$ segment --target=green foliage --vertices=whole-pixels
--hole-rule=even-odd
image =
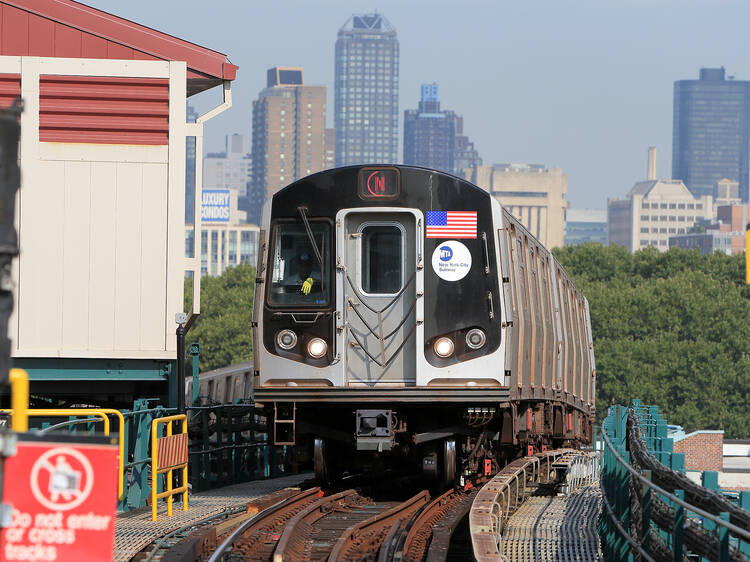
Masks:
[[[249,265],[239,265],[225,271],[221,276],[215,277],[204,276],[201,280],[201,314],[189,331],[186,339],[188,343],[198,341],[201,345],[200,368],[202,372],[233,364],[252,360],[251,326],[255,281],[255,268]],[[185,288],[185,310],[190,310],[192,302],[193,279],[186,279]]]
[[[691,429],[724,429],[726,438],[747,438],[750,434],[750,417],[747,410],[750,397],[750,290],[745,284],[744,255],[728,256],[717,253],[703,257],[696,251],[673,249],[663,253],[649,247],[632,255],[620,247],[586,244],[555,250],[555,254],[589,300],[597,370],[597,410],[601,416],[610,403],[628,404],[632,398],[640,398],[644,403],[658,405],[668,421]]]

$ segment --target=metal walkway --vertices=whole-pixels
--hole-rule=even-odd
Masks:
[[[502,546],[502,553],[508,561],[600,561],[602,557],[597,530],[597,523],[601,509],[601,495],[599,484],[595,483],[577,490],[565,496],[538,496],[528,498],[508,521],[503,533]]]
[[[264,480],[257,480],[200,493],[189,496],[189,511],[181,511],[181,504],[176,502],[172,518],[166,515],[166,503],[160,502],[157,522],[152,522],[150,507],[119,514],[116,521],[114,561],[119,562],[126,562],[150,544],[171,532],[187,525],[197,523],[204,519],[244,505],[253,499],[287,487],[292,487],[312,477],[311,473]]]

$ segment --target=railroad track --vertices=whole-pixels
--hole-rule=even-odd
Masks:
[[[432,500],[426,489],[404,501],[375,501],[352,489],[327,495],[318,488],[312,488],[287,498],[263,510],[237,527],[208,558],[209,562],[246,560],[280,562],[302,560],[358,561],[363,560],[377,561],[402,560],[409,561],[445,559],[453,533],[460,522],[467,514],[476,491],[451,490]]]
[[[248,504],[248,512],[223,522],[212,529],[214,541],[204,540],[194,559],[212,562],[245,560],[282,562],[299,560],[432,562],[475,557],[479,560],[518,559],[534,560],[549,550],[553,554],[561,548],[553,544],[562,540],[573,559],[596,560],[597,541],[596,532],[580,534],[592,525],[581,525],[581,517],[565,518],[581,510],[584,520],[595,521],[596,498],[585,496],[583,503],[574,501],[564,510],[550,507],[552,500],[543,496],[558,490],[578,490],[597,474],[580,470],[583,462],[594,465],[592,455],[570,450],[556,450],[518,459],[506,466],[483,487],[466,490],[452,489],[433,499],[425,489],[403,501],[404,489],[390,480],[389,501],[374,500],[362,489],[324,491],[316,487],[301,491],[284,490]],[[509,517],[518,512],[518,517],[509,524]],[[550,537],[538,536],[539,530]]]

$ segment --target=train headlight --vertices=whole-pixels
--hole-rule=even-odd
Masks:
[[[279,347],[285,350],[289,350],[295,347],[297,343],[297,336],[293,330],[285,329],[278,332],[276,336],[276,342]]]
[[[482,347],[486,342],[486,335],[481,329],[475,328],[468,331],[465,338],[467,346],[472,349],[478,349]]]
[[[317,337],[310,340],[307,345],[307,351],[310,356],[314,358],[318,359],[322,357],[326,354],[327,350],[327,343],[322,339]]]
[[[442,358],[446,358],[452,355],[454,351],[454,343],[450,338],[446,337],[441,337],[436,340],[434,344],[434,350],[435,354]]]

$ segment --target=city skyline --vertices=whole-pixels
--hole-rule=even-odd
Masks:
[[[607,196],[622,196],[642,175],[642,152],[648,146],[657,146],[661,157],[660,177],[670,177],[673,82],[694,77],[700,67],[724,67],[739,80],[750,78],[750,63],[742,56],[750,42],[740,24],[750,15],[750,6],[735,1],[682,3],[674,10],[670,2],[633,1],[624,7],[583,1],[572,6],[548,2],[503,5],[485,2],[447,3],[414,2],[407,5],[389,0],[375,6],[396,28],[401,46],[400,112],[407,108],[404,101],[417,95],[420,83],[437,82],[441,87],[441,102],[464,116],[468,132],[485,162],[536,162],[563,168],[568,176],[571,207],[604,208]],[[181,11],[192,17],[174,18],[177,2],[147,3],[143,0],[123,4],[110,0],[95,0],[91,5],[228,53],[240,68],[234,89],[234,107],[207,127],[206,152],[220,150],[225,135],[235,131],[250,135],[250,102],[262,87],[264,70],[274,65],[304,66],[310,82],[328,86],[328,126],[332,126],[334,38],[343,21],[354,13],[372,12],[372,3],[332,1],[311,5],[295,0],[284,7],[259,3],[226,2],[221,10],[188,0],[179,4]],[[202,112],[216,102],[215,98],[190,98]],[[435,41],[435,33],[447,31],[451,41]]]
[[[734,76],[726,76],[725,67],[717,68],[701,68],[698,79],[687,79],[674,82],[674,110],[672,178],[682,180],[694,196],[716,195],[716,183],[723,179],[739,182],[739,195],[744,202],[748,201],[748,161],[750,146],[750,81],[736,80]]]

